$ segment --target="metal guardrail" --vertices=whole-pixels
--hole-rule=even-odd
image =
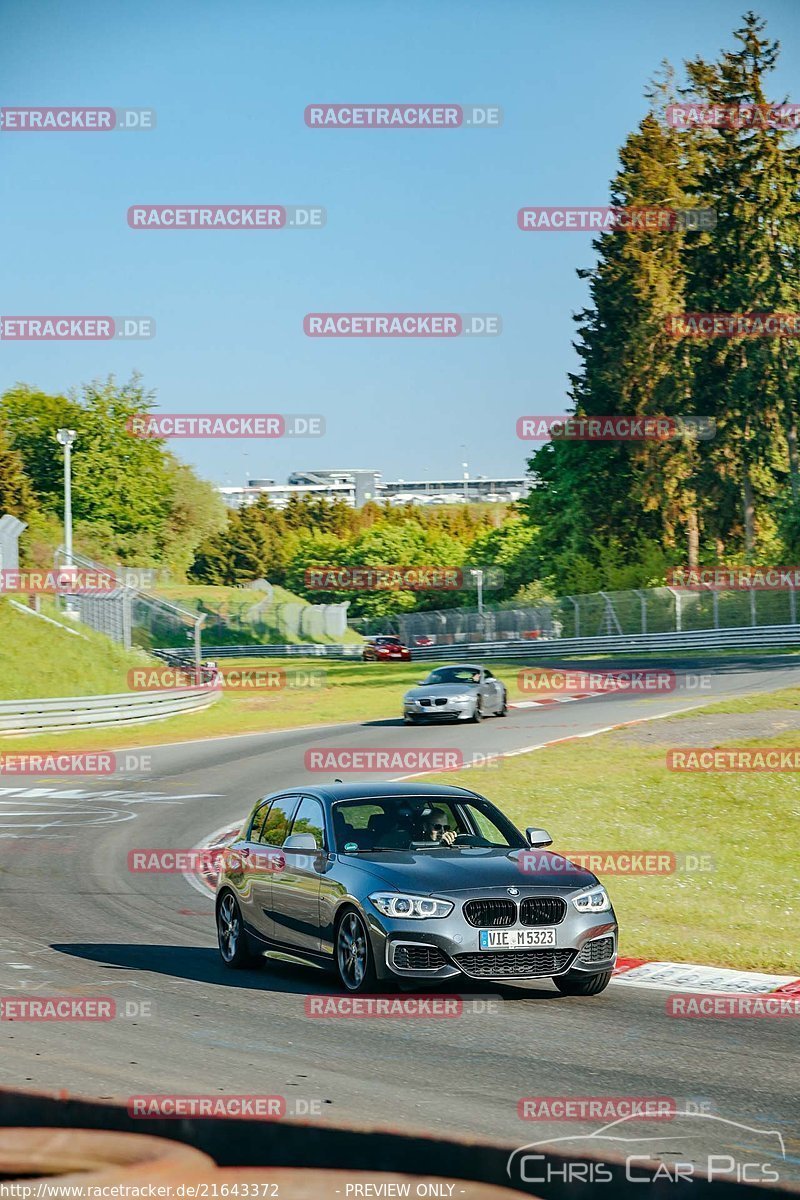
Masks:
[[[217,688],[198,686],[198,687],[94,696],[63,697],[26,701],[0,701],[0,733],[74,730],[83,727],[114,726],[147,722],[203,709],[219,699],[221,692]]]
[[[528,640],[513,638],[491,641],[411,647],[412,660],[483,658],[537,658],[596,653],[611,654],[617,653],[760,648],[800,646],[800,624],[712,630],[696,630],[654,634]],[[327,657],[331,659],[360,659],[363,649],[360,645],[233,645],[204,647],[204,652],[210,659],[243,658]],[[187,653],[184,648],[154,650],[157,655],[179,658]]]
[[[228,658],[258,658],[323,657],[333,659],[361,659],[363,648],[362,643],[344,644],[296,644],[289,645],[252,643],[214,646],[203,645],[203,655],[205,660],[214,660]],[[174,665],[189,663],[190,653],[185,647],[152,649],[151,653]]]

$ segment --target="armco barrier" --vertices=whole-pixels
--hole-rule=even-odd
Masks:
[[[203,658],[213,660],[228,658],[266,658],[319,657],[333,659],[362,659],[363,645],[359,643],[347,644],[275,644],[247,643],[239,644],[203,646]],[[184,647],[159,648],[150,652],[173,665],[179,664],[190,666],[192,662],[190,652]]]
[[[220,690],[209,686],[136,693],[127,693],[93,696],[61,697],[27,701],[0,701],[0,733],[74,730],[83,727],[114,726],[148,722],[203,709],[220,698]]]
[[[800,624],[713,630],[696,630],[655,634],[543,639],[534,641],[511,639],[453,644],[438,644],[423,647],[411,646],[413,661],[503,658],[530,659],[582,654],[616,654],[691,650],[710,651],[719,649],[784,648],[800,647]],[[204,656],[213,659],[245,657],[249,658],[324,657],[331,659],[361,658],[362,645],[248,645],[203,647]],[[171,656],[183,660],[188,656],[184,647],[153,651],[159,656]]]
[[[575,1200],[575,1196],[659,1200],[687,1197],[699,1200],[763,1200],[767,1196],[800,1196],[798,1185],[783,1183],[766,1187],[727,1179],[710,1182],[699,1175],[672,1179],[656,1161],[636,1160],[636,1177],[651,1177],[645,1186],[628,1178],[623,1156],[602,1151],[602,1160],[613,1174],[611,1185],[569,1181],[568,1163],[592,1161],[595,1156],[563,1154],[556,1145],[537,1145],[538,1165],[553,1164],[550,1181],[531,1184],[508,1178],[507,1166],[511,1153],[532,1138],[521,1135],[516,1142],[493,1142],[483,1139],[391,1129],[375,1125],[358,1127],[293,1120],[186,1119],[134,1118],[119,1104],[0,1088],[0,1126],[116,1131],[151,1135],[185,1143],[211,1156],[220,1167],[268,1167],[274,1182],[281,1180],[286,1190],[258,1190],[258,1196],[276,1195],[293,1200],[344,1200],[346,1193],[342,1176],[327,1176],[326,1172],[346,1172],[351,1180],[376,1179],[395,1173],[409,1180],[408,1171],[425,1178],[428,1185],[444,1178],[508,1188],[509,1199],[520,1192],[547,1200]],[[210,1186],[200,1196],[253,1195],[253,1191],[212,1190]],[[414,1189],[407,1195],[459,1195],[459,1190],[421,1193]],[[481,1200],[481,1190],[466,1189],[463,1200]],[[350,1195],[392,1195],[400,1192],[370,1190]],[[35,1182],[30,1194],[34,1198],[38,1194]]]

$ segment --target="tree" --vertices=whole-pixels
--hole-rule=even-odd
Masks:
[[[76,549],[108,563],[167,567],[182,577],[192,560],[199,541],[224,525],[225,511],[215,490],[172,456],[162,440],[134,436],[130,427],[132,418],[152,410],[156,400],[136,375],[121,385],[112,378],[86,385],[74,396],[48,395],[22,384],[0,397],[0,414],[12,448],[20,460],[36,500],[45,514],[63,520],[63,453],[55,437],[58,427],[75,428],[77,435],[72,457],[73,505]]]
[[[795,338],[720,338],[689,341],[668,336],[666,318],[684,312],[796,312],[800,310],[800,158],[789,133],[766,122],[676,130],[662,118],[675,89],[670,73],[650,88],[651,111],[621,149],[620,170],[612,184],[613,204],[712,209],[718,217],[713,231],[602,235],[595,243],[597,265],[578,274],[589,281],[590,304],[577,315],[579,370],[569,377],[574,413],[709,417],[716,422],[716,436],[708,443],[687,437],[663,442],[592,444],[557,441],[543,447],[529,462],[535,484],[523,508],[538,533],[532,547],[533,566],[540,577],[550,576],[563,591],[613,585],[611,579],[646,585],[656,566],[726,557],[773,557],[798,542],[800,526],[800,454],[797,443],[797,396],[800,377],[800,342]],[[778,44],[764,39],[764,23],[750,12],[735,35],[738,47],[711,64],[699,59],[687,64],[688,82],[678,93],[697,105],[767,105],[766,78],[776,64]]]
[[[25,520],[30,515],[35,506],[34,496],[28,479],[25,473],[22,455],[16,450],[12,448],[6,431],[0,423],[0,515],[9,514]]]
[[[719,215],[715,236],[706,240],[691,262],[688,301],[690,311],[734,312],[797,312],[800,295],[798,271],[800,159],[787,131],[757,119],[704,130],[696,135],[701,143],[702,168],[697,183],[698,191],[711,200]],[[748,561],[757,553],[759,526],[789,473],[796,499],[800,494],[800,470],[798,466],[796,401],[800,356],[796,340],[738,337],[703,340],[693,345],[693,375],[696,400],[718,416],[718,436],[713,449],[719,491],[735,488],[740,498],[738,519],[729,503],[718,503],[717,538],[741,546]],[[735,34],[739,46],[713,64],[698,58],[687,64],[692,98],[704,103],[731,107],[767,105],[766,77],[775,69],[780,45],[763,37],[765,24],[750,11]]]

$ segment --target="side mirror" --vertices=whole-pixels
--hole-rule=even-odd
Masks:
[[[422,686],[427,682],[423,679],[424,680],[417,680],[416,682],[417,686]]]
[[[299,833],[288,836],[283,843],[281,849],[285,850],[308,851],[318,851],[316,839],[312,833]]]
[[[527,841],[532,848],[539,848],[549,846],[553,844],[553,840],[550,834],[546,830],[535,827],[527,827],[526,832]]]

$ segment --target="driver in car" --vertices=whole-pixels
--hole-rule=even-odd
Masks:
[[[423,824],[424,833],[427,840],[450,846],[456,840],[457,832],[451,829],[445,811],[440,808],[434,808]]]

